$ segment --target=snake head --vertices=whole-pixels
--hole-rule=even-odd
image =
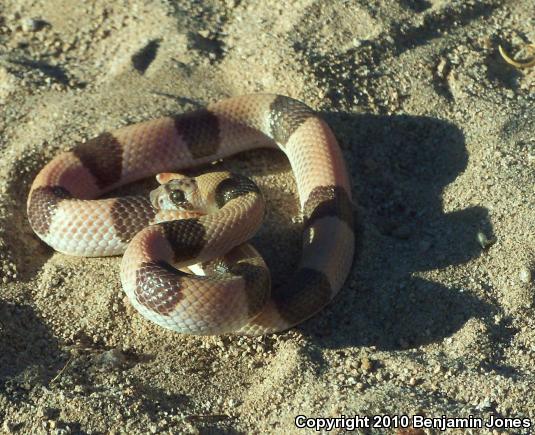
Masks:
[[[158,210],[175,210],[190,211],[201,210],[203,205],[199,194],[199,190],[195,178],[187,177],[183,177],[171,179],[152,191],[150,194],[150,200],[154,208]]]

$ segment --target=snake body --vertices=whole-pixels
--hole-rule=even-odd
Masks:
[[[161,326],[181,332],[201,335],[231,333],[257,335],[285,330],[307,319],[322,309],[341,288],[350,270],[354,249],[354,237],[350,182],[339,146],[329,126],[302,102],[281,95],[253,94],[223,100],[196,111],[147,121],[104,133],[57,156],[38,173],[31,187],[27,205],[28,218],[35,233],[55,250],[71,255],[102,256],[124,254],[121,265],[121,281],[130,301],[140,313]],[[194,179],[171,174],[175,171],[211,162],[239,152],[259,147],[280,148],[288,157],[296,179],[303,219],[302,256],[295,273],[285,285],[272,289],[266,265],[254,248],[246,243],[256,232],[265,211],[261,193],[253,182],[244,177],[226,172],[204,174]],[[105,193],[127,183],[159,173],[161,185],[149,198],[137,196],[97,199]],[[196,263],[205,273],[200,276],[184,272],[189,267],[194,268]],[[183,206],[172,210],[169,198],[178,198]]]

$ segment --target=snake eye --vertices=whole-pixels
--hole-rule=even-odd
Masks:
[[[185,195],[183,191],[178,189],[172,191],[169,196],[170,200],[176,205],[178,206],[182,203],[185,202]]]

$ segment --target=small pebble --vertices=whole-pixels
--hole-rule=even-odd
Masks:
[[[42,26],[42,22],[43,21],[32,18],[27,18],[23,20],[22,19],[21,27],[23,32],[34,32],[38,30]]]
[[[484,400],[477,405],[477,409],[478,408],[482,410],[491,408],[491,402],[489,398],[484,398]]]
[[[497,241],[494,239],[489,239],[482,231],[478,231],[477,236],[477,240],[480,245],[483,249],[487,249],[495,243]]]
[[[519,273],[519,277],[520,281],[524,283],[528,283],[531,281],[532,277],[531,271],[526,267],[524,266],[520,269]]]
[[[450,67],[448,60],[446,58],[442,58],[438,64],[436,69],[437,73],[437,76],[443,79],[446,77],[449,71]]]
[[[50,285],[53,288],[58,287],[61,283],[61,279],[60,277],[56,275],[51,278]]]
[[[371,360],[367,357],[363,357],[360,362],[362,364],[360,364],[363,371],[367,372],[371,372],[373,368],[373,364]]]
[[[83,386],[79,385],[76,385],[74,388],[74,392],[79,393],[85,392],[84,391],[84,390]]]
[[[98,355],[96,359],[96,363],[104,367],[114,367],[112,368],[118,367],[124,363],[126,359],[122,351],[118,348],[113,348]]]

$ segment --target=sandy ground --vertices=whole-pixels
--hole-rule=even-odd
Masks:
[[[0,430],[6,433],[306,433],[294,426],[295,415],[330,417],[386,415],[525,418],[531,429],[490,428],[476,433],[535,433],[535,136],[535,68],[520,71],[505,63],[497,51],[499,42],[513,54],[535,39],[535,4],[531,0],[499,1],[387,0],[208,1],[204,2],[141,0],[123,1],[3,0],[0,6]],[[286,94],[305,101],[324,115],[338,136],[353,180],[358,246],[353,270],[338,297],[316,317],[286,333],[258,338],[181,336],[146,322],[124,299],[118,275],[120,258],[73,258],[53,252],[33,234],[26,219],[25,204],[30,183],[40,168],[58,152],[108,129],[170,113],[179,113],[220,98],[258,91]],[[270,201],[267,223],[253,242],[270,263],[276,284],[288,278],[297,260],[300,228],[293,180],[286,158],[274,151],[255,151],[225,161],[222,166],[251,175]],[[365,428],[358,433],[396,433],[394,428]],[[151,179],[130,189],[144,192],[155,185]]]

